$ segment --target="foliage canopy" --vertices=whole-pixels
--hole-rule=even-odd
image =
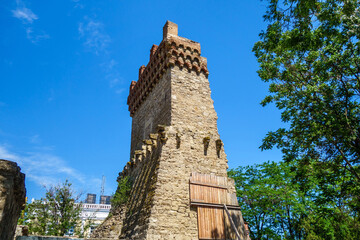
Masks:
[[[358,0],[269,0],[268,10],[263,18],[270,23],[266,30],[260,34],[261,41],[257,42],[253,49],[260,65],[258,73],[262,80],[270,83],[270,94],[262,102],[263,106],[273,102],[282,111],[281,118],[289,126],[268,133],[260,149],[270,149],[275,146],[281,149],[284,154],[284,159],[288,161],[297,160],[305,164],[314,161],[325,164],[330,163],[338,168],[346,168],[360,181],[359,173],[360,153],[360,107],[359,103],[360,87],[360,5]]]
[[[67,179],[62,185],[53,186],[46,190],[46,197],[39,200],[35,200],[31,203],[27,204],[23,216],[19,219],[19,223],[28,225],[30,234],[58,236],[64,236],[70,229],[75,228],[80,224],[80,220],[81,204],[74,204],[81,196],[75,196],[70,184]]]
[[[251,239],[255,240],[266,239],[300,239],[313,240],[360,239],[360,210],[357,205],[352,203],[357,202],[358,197],[356,189],[351,183],[352,176],[349,171],[344,170],[342,174],[330,183],[323,184],[324,180],[318,177],[324,173],[315,168],[307,174],[307,178],[301,181],[297,178],[297,174],[292,170],[294,166],[286,162],[274,163],[267,162],[260,165],[241,167],[229,171],[229,176],[234,178],[238,197],[244,218],[249,223],[250,229]]]
[[[285,162],[279,165],[269,164],[238,169],[229,173],[245,182],[237,182],[239,197],[247,196],[255,201],[250,203],[244,199],[245,209],[261,208],[259,211],[250,211],[246,214],[255,218],[250,220],[255,227],[254,235],[256,240],[260,236],[276,239],[275,235],[279,233],[287,239],[359,239],[360,183],[360,40],[360,2],[356,0],[268,0],[268,7],[264,18],[268,23],[267,29],[260,34],[260,41],[255,44],[253,50],[260,65],[258,72],[261,79],[269,84],[269,94],[262,102],[263,106],[273,103],[281,112],[281,119],[287,126],[268,133],[260,148],[264,150],[276,147],[282,150]],[[270,196],[268,200],[256,195],[258,188]],[[280,202],[271,203],[276,196]],[[291,194],[282,195],[280,189]],[[283,172],[277,176],[275,172]]]

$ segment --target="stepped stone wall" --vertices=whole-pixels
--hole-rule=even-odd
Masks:
[[[110,239],[118,239],[121,233],[122,225],[123,227],[122,222],[125,216],[126,206],[122,205],[116,208],[113,208],[109,215],[104,221],[101,225],[100,225],[92,232],[92,236],[93,238]]]
[[[24,208],[25,202],[26,191],[25,186],[25,174],[21,173],[19,168],[15,162],[0,159],[0,239],[5,240],[12,240],[14,236],[17,224],[18,219],[20,215],[21,210]]]

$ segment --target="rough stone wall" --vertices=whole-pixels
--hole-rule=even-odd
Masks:
[[[204,152],[204,137],[206,140],[210,133],[201,131],[185,129],[180,130],[172,126],[161,128],[157,134],[150,134],[150,139],[145,140],[141,151],[136,151],[136,165],[129,167],[128,172],[129,176],[135,177],[134,183],[130,198],[128,203],[126,216],[123,222],[123,228],[121,238],[128,239],[198,239],[197,218],[196,207],[190,207],[189,198],[189,179],[190,175],[193,171],[221,176],[226,176],[226,167],[224,171],[224,163],[226,166],[226,157],[223,150],[220,151],[220,159],[217,153],[215,139],[210,139],[207,155]],[[229,180],[228,184],[230,193],[235,193],[234,182]]]
[[[221,177],[227,177],[227,160],[223,145],[217,130],[217,115],[214,108],[208,79],[207,60],[201,56],[200,44],[190,40],[177,36],[177,25],[169,22],[164,26],[163,40],[159,46],[154,45],[151,50],[149,64],[140,68],[138,82],[132,82],[128,99],[129,110],[132,117],[131,153],[130,160],[118,177],[129,176],[133,183],[131,194],[126,208],[121,237],[125,239],[198,239],[197,211],[195,207],[190,206],[189,185],[189,179],[192,172],[196,172],[204,174],[214,174]],[[229,194],[235,194],[234,181],[228,180],[228,190]],[[241,218],[240,224],[244,225]]]
[[[46,236],[20,236],[16,237],[16,240],[84,240],[83,238],[79,238],[65,237]],[[108,239],[103,239],[106,240]]]
[[[133,161],[127,167],[127,174],[135,180],[124,224],[122,237],[128,239],[198,239],[197,218],[196,208],[189,206],[189,179],[191,172],[200,172],[206,174],[214,174],[218,176],[227,176],[227,161],[225,152],[217,130],[217,115],[214,109],[208,80],[204,74],[197,74],[176,66],[167,71],[165,78],[160,81],[158,86],[163,86],[161,81],[171,80],[171,111],[169,115],[171,120],[170,126],[158,129],[162,131],[149,134],[149,139],[143,140],[141,150],[134,151]],[[229,191],[235,193],[233,181],[229,181]],[[153,111],[148,108],[138,108],[142,111]]]
[[[171,124],[176,130],[184,147],[184,151],[179,153],[182,157],[188,159],[190,165],[193,171],[197,171],[203,173],[213,173],[219,176],[227,176],[227,161],[222,142],[218,133],[217,126],[217,115],[215,111],[211,97],[211,92],[208,79],[205,74],[198,74],[192,71],[190,73],[187,69],[176,66],[171,70],[172,89],[171,87],[172,108],[171,115],[172,115]],[[184,136],[180,136],[182,133]]]
[[[122,222],[125,217],[126,208],[125,204],[123,204],[110,212],[109,216],[105,219],[103,223],[98,226],[91,234],[91,238],[97,239],[101,238],[102,239],[106,238],[113,239],[118,239],[121,233],[122,226],[123,226]]]
[[[150,134],[150,139],[145,140],[142,146],[142,150],[136,151],[135,155],[135,171],[128,170],[130,178],[134,179],[131,193],[128,202],[126,215],[122,224],[124,224],[121,237],[125,239],[146,239],[146,236],[149,224],[149,218],[151,214],[151,208],[154,204],[153,196],[155,191],[159,166],[159,163],[163,153],[163,145],[167,140],[165,134],[165,130],[162,126],[158,126],[158,133]]]
[[[132,118],[131,148],[130,155],[132,158],[136,150],[140,150],[143,143],[143,140],[149,137],[149,134],[155,132],[158,125],[170,125],[171,113],[171,97],[170,99],[171,90],[170,71],[167,71],[162,77],[161,79],[152,90],[151,93],[147,96],[147,100],[140,106],[134,114]]]
[[[134,186],[131,196],[137,196],[130,199],[122,237],[134,239],[162,239],[166,237],[170,239],[197,239],[198,233],[196,208],[189,208],[189,178],[191,172],[213,173],[219,176],[227,176],[227,161],[217,129],[217,115],[214,108],[208,79],[205,74],[174,66],[168,69],[162,78],[144,102],[133,115],[132,142],[132,159],[127,166],[126,171],[129,176],[134,179]],[[162,142],[157,134],[155,139],[149,139],[149,133],[156,133],[156,129],[159,124],[171,126],[166,128],[166,142]],[[146,121],[151,121],[151,130],[147,129]],[[151,145],[155,140],[158,146]],[[221,144],[216,144],[219,139]],[[171,221],[167,221],[170,217]]]
[[[171,116],[171,125],[167,130],[167,135],[168,139],[162,150],[154,196],[154,204],[151,210],[151,216],[148,229],[147,239],[198,239],[197,218],[196,208],[190,207],[189,200],[189,177],[192,172],[198,172],[206,174],[212,174],[225,177],[227,176],[227,160],[222,145],[218,146],[216,142],[219,138],[216,125],[217,117],[210,95],[209,82],[204,74],[197,74],[175,66],[171,71],[171,97],[172,101]]]
[[[17,224],[18,219],[20,215],[21,210],[24,208],[26,192],[25,187],[25,175],[20,172],[20,166],[19,168],[15,162],[0,159],[0,239],[5,240],[12,240],[14,236]]]

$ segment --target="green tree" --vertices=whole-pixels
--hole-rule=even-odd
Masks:
[[[268,133],[260,149],[270,149],[275,146],[281,149],[287,161],[298,161],[302,164],[309,165],[312,161],[323,163],[323,167],[330,167],[331,171],[335,168],[343,168],[350,172],[359,184],[360,142],[360,107],[359,103],[360,91],[360,5],[358,0],[269,0],[268,9],[264,17],[269,24],[266,30],[260,34],[261,41],[257,42],[253,49],[260,65],[258,73],[262,80],[270,83],[270,94],[262,102],[263,106],[273,102],[282,111],[281,118],[288,126]]]
[[[305,234],[305,239],[322,239],[326,240],[347,239],[360,239],[359,196],[359,187],[352,174],[344,168],[340,168],[331,163],[324,163],[314,162],[309,165],[295,165],[297,172],[294,183],[298,184],[300,191],[307,191],[307,196],[311,201],[311,207],[305,218],[301,222],[301,226]]]
[[[242,209],[242,212],[251,229],[251,239],[255,240],[259,239],[302,239],[303,233],[301,226],[301,222],[311,205],[311,203],[299,189],[299,184],[292,184],[295,176],[290,170],[289,164],[285,163],[276,163],[272,162],[263,164],[237,168],[229,171],[229,176],[234,178],[240,205]]]
[[[76,196],[71,187],[71,182],[70,184],[67,179],[62,185],[53,186],[46,190],[46,197],[39,200],[35,200],[31,203],[27,204],[24,215],[19,221],[24,223],[29,226],[29,232],[33,234],[45,235],[62,236],[66,234],[71,228],[76,228],[80,223],[81,225],[80,219],[81,205],[75,202],[79,200],[80,196]]]
[[[358,197],[353,191],[343,190],[347,188],[354,189],[351,185],[353,176],[347,171],[341,168],[342,172],[336,179],[328,168],[319,168],[315,165],[303,167],[284,162],[274,163],[262,163],[264,164],[237,168],[229,171],[229,176],[234,178],[237,194],[242,211],[244,217],[249,224],[251,231],[251,239],[255,240],[266,239],[299,239],[316,240],[359,239],[360,235],[360,229],[359,212],[355,210],[352,204],[354,198]],[[306,178],[299,178],[299,175],[292,168],[300,168],[299,171],[305,171]]]
[[[34,201],[30,203],[26,203],[25,209],[23,211],[21,216],[18,221],[18,224],[24,225],[28,225],[29,229],[29,232],[33,234],[46,235],[48,227],[48,220],[50,217],[50,207],[47,203],[46,205],[45,199],[42,199],[38,200],[34,200]]]
[[[310,194],[314,204],[311,208],[311,213],[302,223],[306,232],[305,237],[309,239],[359,239],[360,181],[360,66],[360,4],[358,0],[270,0],[264,19],[269,23],[267,29],[260,34],[261,40],[255,44],[253,49],[260,65],[258,73],[262,80],[269,83],[270,94],[262,101],[262,105],[273,103],[281,110],[281,120],[286,123],[286,127],[268,133],[260,148],[264,150],[276,147],[282,149],[284,160],[292,164],[300,191]],[[312,181],[314,186],[308,184]]]

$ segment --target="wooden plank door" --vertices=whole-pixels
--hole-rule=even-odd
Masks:
[[[206,239],[226,239],[225,220],[224,209],[220,206],[227,203],[228,194],[227,189],[227,178],[213,175],[206,174],[192,173],[190,180],[190,201],[193,203],[213,204],[213,206],[198,206],[198,219],[199,239],[205,240]]]
[[[199,206],[198,209],[198,220],[199,238],[204,240],[207,239],[226,239],[225,236],[224,214],[224,210],[220,208],[209,207],[205,207]]]
[[[206,174],[192,173],[190,180],[190,201],[193,202],[221,204],[226,204],[228,199],[227,184],[227,178],[223,177],[219,177],[214,175]]]

